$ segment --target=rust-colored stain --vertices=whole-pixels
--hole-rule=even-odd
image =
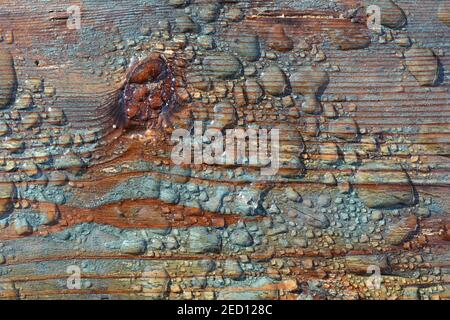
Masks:
[[[450,1],[355,1],[215,0],[121,1],[72,1],[4,0],[0,7],[0,299],[139,299],[186,300],[197,299],[340,300],[373,299],[426,300],[449,299],[449,135]]]

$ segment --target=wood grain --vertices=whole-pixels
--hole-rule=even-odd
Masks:
[[[450,36],[444,1],[395,0],[407,19],[407,26],[395,30],[383,25],[382,35],[367,28],[366,3],[380,4],[383,14],[400,14],[390,1],[339,0],[333,7],[329,1],[218,1],[194,0],[182,5],[183,1],[32,1],[3,0],[0,5],[0,52],[11,55],[17,80],[11,100],[0,112],[0,129],[7,125],[0,149],[0,198],[4,203],[0,220],[0,298],[10,299],[448,299],[450,259],[449,177],[450,65]],[[262,177],[258,166],[206,164],[175,165],[170,158],[174,143],[169,137],[175,128],[191,128],[194,121],[226,127],[280,129],[281,168],[275,176]],[[127,126],[121,98],[130,69],[154,51],[164,55],[174,72],[177,111],[167,115],[174,127]],[[82,16],[80,30],[67,29],[68,6],[78,5]],[[70,288],[71,267],[80,269],[81,288]],[[381,288],[370,287],[372,266],[380,271]],[[285,76],[271,75],[266,83],[263,74],[276,64]],[[315,88],[314,77],[320,69],[329,78]],[[0,57],[0,93],[4,93],[4,65]],[[416,51],[411,65],[407,60],[414,48],[425,48],[432,51]],[[422,85],[421,77],[434,77],[432,85]],[[251,103],[255,89],[267,92]],[[219,54],[224,60],[209,62],[207,58]],[[307,77],[305,70],[311,71],[313,80],[300,82]],[[297,87],[293,82],[295,73],[300,73]],[[285,92],[275,93],[280,84]],[[309,110],[308,103],[320,109]]]

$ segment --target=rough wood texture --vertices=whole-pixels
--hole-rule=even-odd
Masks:
[[[0,298],[10,299],[448,299],[450,291],[449,147],[450,97],[450,2],[433,0],[364,1],[204,0],[44,1],[1,0],[0,7]],[[280,130],[280,170],[273,176],[260,176],[260,166],[207,164],[177,165],[170,158],[174,145],[170,138],[175,129],[192,129],[195,121],[219,129],[255,127]],[[372,4],[380,8],[381,30],[368,29],[366,10]],[[67,27],[75,16],[66,9],[75,4],[81,11],[81,29]]]

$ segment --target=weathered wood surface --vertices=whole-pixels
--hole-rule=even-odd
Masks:
[[[423,0],[375,1],[244,1],[194,0],[70,1],[0,0],[0,140],[0,212],[0,297],[20,299],[353,299],[449,299],[450,224],[449,211],[450,32],[450,1]],[[171,160],[170,134],[174,128],[190,128],[194,119],[218,127],[248,128],[253,125],[281,131],[281,170],[272,177],[261,177],[259,167],[197,164],[177,167]],[[157,118],[173,126],[150,127],[157,119],[141,120],[142,127],[126,125],[127,112],[120,99],[137,63],[154,52],[163,56],[175,80],[170,93],[170,111]],[[367,29],[365,8],[373,3],[381,8],[382,33]],[[81,30],[67,28],[67,8],[75,4],[81,9]],[[373,268],[380,271],[381,288],[368,286]],[[81,288],[70,288],[73,268],[80,269]]]

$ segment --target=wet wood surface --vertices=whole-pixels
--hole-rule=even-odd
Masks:
[[[373,1],[339,0],[334,6],[328,1],[208,1],[204,0],[124,1],[34,1],[0,0],[0,298],[11,299],[449,299],[449,165],[450,77],[450,1]],[[195,121],[218,129],[259,127],[280,130],[280,168],[274,176],[261,176],[259,166],[208,164],[174,164],[171,158],[174,144],[170,137],[175,129],[192,129]],[[162,57],[171,78],[144,78],[154,101],[139,103],[151,117],[132,117],[124,97],[136,71],[152,53]],[[376,4],[381,12],[381,33],[368,28],[366,8]],[[81,9],[80,30],[67,27],[74,15],[66,10],[72,5]],[[164,105],[154,107],[160,97]]]

